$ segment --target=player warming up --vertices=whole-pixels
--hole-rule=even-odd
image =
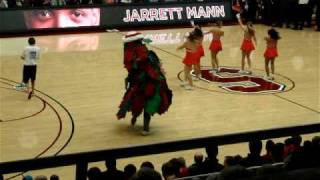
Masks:
[[[149,128],[151,117],[156,113],[161,114],[167,111],[172,101],[172,92],[168,87],[162,66],[158,57],[153,51],[149,51],[143,41],[143,36],[141,33],[133,31],[128,33],[124,38],[124,66],[128,73],[125,83],[126,92],[125,93],[117,114],[118,119],[124,118],[127,112],[131,111],[132,114],[131,125],[134,126],[139,115],[143,112],[144,119],[142,135],[146,135],[150,134],[150,128]]]
[[[35,38],[31,37],[28,40],[28,46],[26,46],[21,56],[21,58],[24,62],[23,71],[23,79],[22,83],[17,86],[14,87],[19,90],[28,88],[28,81],[31,80],[31,89],[32,90],[28,89],[28,99],[32,99],[31,98],[34,93],[35,83],[36,79],[37,65],[37,61],[39,60],[40,56],[40,49],[37,45],[36,47],[36,42]]]
[[[255,34],[255,31],[252,22],[247,22],[247,26],[243,25],[241,18],[239,13],[236,15],[239,23],[244,33],[244,38],[241,47],[242,53],[241,66],[241,70],[238,72],[242,74],[247,73],[251,74],[251,54],[254,49],[255,51],[255,46],[257,46],[257,42]],[[249,67],[248,71],[249,72],[245,71],[245,59],[247,59],[248,69]],[[254,42],[256,44],[253,44],[253,40]]]
[[[265,37],[267,47],[266,48],[265,53],[264,51],[265,63],[266,79],[273,80],[274,78],[274,63],[275,59],[278,55],[277,45],[278,41],[281,37],[280,37],[278,32],[274,29],[272,28],[268,30],[268,37]],[[271,67],[271,71],[272,75],[270,77],[269,65],[269,63]]]

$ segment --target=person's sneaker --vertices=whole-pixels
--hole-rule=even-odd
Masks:
[[[140,133],[144,136],[146,136],[151,134],[151,132],[149,131],[144,130]]]
[[[191,86],[188,84],[183,87],[187,90],[192,90],[192,86]]]
[[[180,81],[180,86],[183,87],[187,85],[189,83],[187,82],[182,81],[181,83]]]
[[[28,99],[32,99],[31,98],[33,94],[33,92],[31,91],[28,96]]]
[[[217,68],[214,68],[209,71],[209,72],[213,74],[219,72]]]
[[[27,86],[23,83],[21,83],[15,86],[14,87],[13,85],[14,89],[21,91],[22,91],[26,90]]]
[[[192,77],[192,80],[195,81],[199,81],[201,79],[198,77]]]
[[[239,70],[238,73],[241,74],[246,74],[246,71],[244,70]]]
[[[269,76],[265,75],[264,78],[264,79],[269,80],[273,80],[275,79],[271,76]]]

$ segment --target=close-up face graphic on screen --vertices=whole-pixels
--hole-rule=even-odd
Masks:
[[[70,27],[93,26],[100,26],[100,8],[80,8],[78,9],[70,9],[48,10],[28,10],[24,11],[25,23],[28,29],[54,28],[66,28]]]

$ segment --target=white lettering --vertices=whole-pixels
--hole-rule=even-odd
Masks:
[[[147,9],[140,9],[141,19],[143,21],[147,21],[145,20],[150,21],[149,10]]]
[[[208,18],[217,17],[225,17],[225,13],[224,6],[222,5],[220,6],[198,6],[200,7],[195,6],[189,7],[187,5],[186,10],[186,14],[188,19]]]
[[[133,9],[132,12],[131,16],[130,21],[133,22],[136,20],[140,22],[141,20],[141,19],[137,10],[135,9]]]
[[[217,6],[216,5],[216,10],[218,18],[219,17],[225,17],[225,13],[224,6],[219,6],[221,7]]]
[[[186,6],[186,11],[187,19],[196,18],[198,18],[197,13],[196,7],[191,7],[193,8],[187,7]]]
[[[150,21],[152,21],[159,20],[158,14],[158,10],[153,8],[149,10],[150,12]]]
[[[182,19],[182,14],[183,8],[179,7],[175,7],[171,8],[157,8],[159,9],[154,8],[146,9],[147,8],[137,9],[133,9],[131,10],[127,9],[126,12],[126,17],[123,18],[123,21],[126,22],[132,22],[139,21],[137,22],[144,21],[148,21],[165,20],[169,20]]]

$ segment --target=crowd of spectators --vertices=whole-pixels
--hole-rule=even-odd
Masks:
[[[99,4],[120,4],[141,3],[153,3],[174,2],[203,2],[208,0],[0,0],[0,8],[7,8],[28,7],[33,7],[54,6],[63,6],[78,5]]]
[[[265,149],[265,153],[262,154],[263,145],[262,141],[258,140],[252,141],[248,143],[249,152],[246,156],[236,155],[225,156],[224,161],[220,163],[217,158],[219,151],[217,145],[210,145],[205,148],[206,153],[206,157],[201,153],[195,153],[193,164],[187,165],[183,157],[172,158],[168,161],[163,163],[161,169],[161,173],[156,170],[154,164],[149,161],[145,161],[138,168],[133,164],[127,164],[123,170],[117,169],[117,164],[115,159],[110,158],[105,161],[106,171],[102,171],[99,167],[92,167],[88,169],[87,174],[88,180],[173,180],[177,178],[193,177],[187,180],[209,180],[230,179],[234,180],[240,178],[250,178],[257,175],[271,175],[278,172],[287,173],[297,170],[314,168],[318,168],[318,175],[320,175],[320,136],[313,137],[311,141],[307,140],[303,142],[301,136],[294,136],[286,139],[283,143],[270,140],[266,141]],[[22,180],[60,180],[58,175],[52,175],[48,178],[44,175],[33,177],[25,174]],[[253,166],[256,171],[249,171]],[[3,176],[0,174],[0,180],[3,180]],[[296,174],[302,173],[298,171]],[[308,175],[304,173],[303,175]]]
[[[254,141],[248,143],[249,153],[243,157],[239,155],[227,156],[221,164],[217,158],[219,152],[218,150],[218,146],[212,145],[206,147],[206,157],[201,153],[196,153],[194,156],[194,161],[191,165],[187,165],[185,159],[182,157],[173,158],[168,161],[163,163],[161,169],[161,173],[155,170],[153,163],[148,161],[142,163],[138,169],[134,164],[129,164],[125,166],[124,170],[117,169],[116,161],[113,159],[106,160],[107,171],[102,171],[97,167],[91,167],[88,171],[88,180],[111,180],[115,179],[120,180],[172,180],[174,179],[218,172],[220,173],[207,176],[202,179],[211,180],[215,180],[222,176],[233,174],[236,176],[231,178],[232,179],[249,177],[253,175],[246,169],[258,166],[265,167],[260,169],[257,174],[265,174],[278,171],[269,166],[276,163],[281,163],[281,169],[287,171],[317,167],[320,167],[320,136],[313,137],[312,141],[307,140],[302,143],[302,139],[299,135],[285,139],[284,143],[268,140],[265,147],[266,153],[262,155],[262,141],[258,140]]]
[[[243,16],[249,20],[254,22],[258,20],[267,25],[279,27],[284,27],[291,28],[297,30],[301,30],[305,27],[311,27],[314,19],[316,27],[319,32],[320,28],[320,0],[234,0],[232,1],[238,1],[233,3],[239,3],[243,10]]]

